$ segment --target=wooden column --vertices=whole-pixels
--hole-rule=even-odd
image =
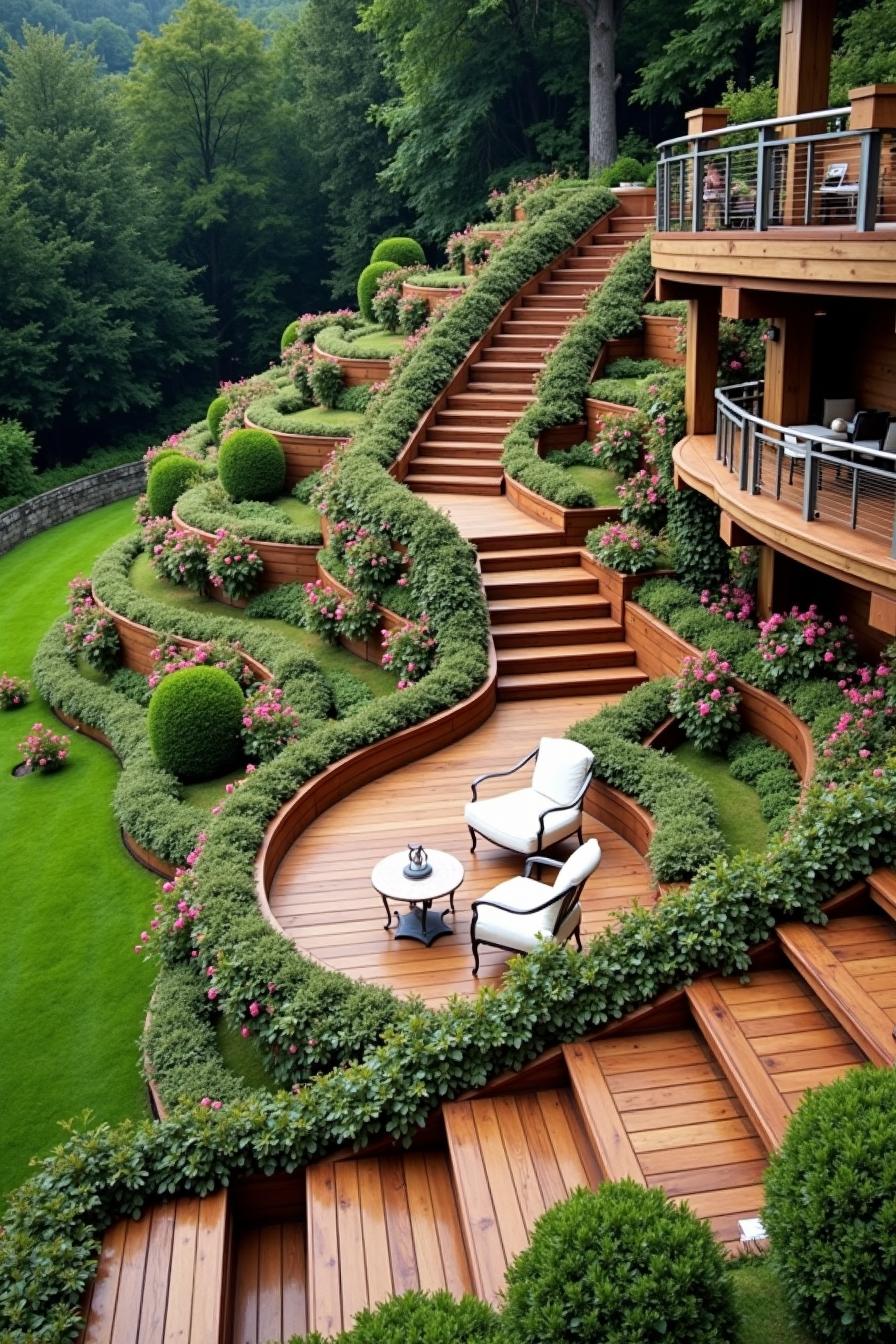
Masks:
[[[780,425],[807,423],[809,418],[813,348],[814,316],[812,304],[806,304],[790,310],[786,316],[771,318],[771,325],[778,330],[777,341],[768,341],[766,345],[763,418]]]
[[[758,549],[758,567],[756,601],[756,614],[759,619],[765,619],[774,611],[775,551],[767,545],[761,545]]]
[[[778,89],[778,116],[826,109],[828,103],[834,15],[837,0],[783,0]],[[807,161],[806,148],[793,146],[788,155],[784,204],[784,224],[800,225],[804,219]],[[781,136],[822,131],[825,124],[810,122],[781,128]]]
[[[707,287],[688,299],[685,408],[687,434],[712,434],[715,430],[716,416],[714,395],[716,384],[719,338],[719,290],[714,287]]]

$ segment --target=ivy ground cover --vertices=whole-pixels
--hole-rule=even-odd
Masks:
[[[133,936],[151,914],[156,884],[124,851],[109,804],[119,767],[106,747],[73,734],[68,768],[58,774],[13,779],[10,771],[19,758],[16,746],[36,720],[59,728],[48,706],[35,693],[26,707],[0,715],[0,870],[4,874],[0,902],[0,946],[3,950],[0,1004],[6,1028],[0,1059],[0,1113],[3,1117],[3,1142],[0,1146],[0,1198],[26,1178],[31,1154],[43,1155],[64,1137],[59,1124],[90,1110],[90,1125],[146,1114],[145,1092],[139,1072],[137,1046],[151,987],[151,968],[132,953]],[[49,624],[64,612],[68,582],[75,573],[88,571],[97,555],[132,525],[132,502],[127,501],[106,507],[45,532],[0,558],[2,598],[2,671],[29,678],[32,657]]]

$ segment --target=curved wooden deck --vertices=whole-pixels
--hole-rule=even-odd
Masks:
[[[359,789],[312,823],[287,853],[270,886],[270,911],[300,951],[354,978],[386,986],[403,995],[418,994],[431,1006],[437,1006],[453,993],[473,994],[481,984],[499,984],[508,954],[484,947],[482,973],[474,980],[469,935],[471,901],[521,869],[520,858],[479,839],[475,856],[469,854],[469,836],[462,816],[472,778],[486,770],[507,768],[534,746],[541,734],[561,736],[571,723],[597,712],[611,697],[588,696],[503,703],[482,727],[448,748]],[[456,897],[455,935],[440,939],[428,949],[385,931],[382,903],[370,885],[370,872],[378,859],[416,840],[456,854],[464,862],[466,878]],[[656,893],[645,861],[621,838],[586,815],[585,835],[597,835],[603,851],[602,863],[584,891],[583,935],[592,935],[613,919],[614,912],[635,903],[652,904]],[[493,781],[483,788],[482,797],[506,790],[507,781]]]

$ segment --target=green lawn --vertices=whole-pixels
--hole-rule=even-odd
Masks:
[[[0,1057],[0,1197],[27,1176],[29,1157],[44,1154],[64,1137],[58,1124],[90,1109],[92,1124],[146,1114],[145,1095],[138,1069],[137,1045],[152,981],[152,967],[135,956],[132,947],[151,914],[155,880],[129,858],[121,843],[109,804],[119,770],[113,755],[100,744],[74,736],[69,764],[60,774],[13,779],[10,772],[19,757],[16,746],[35,720],[57,726],[47,705],[36,698],[25,708],[0,715],[0,815],[0,862],[4,878],[0,906],[0,946],[3,950],[0,1009],[7,1025]],[[52,621],[64,611],[68,579],[89,570],[96,556],[132,525],[132,503],[127,501],[98,510],[31,539],[0,559],[3,634],[0,671],[27,676],[36,646]]]
[[[577,484],[588,490],[592,497],[593,507],[618,507],[619,501],[616,490],[622,479],[617,473],[605,468],[578,465],[574,465],[567,468],[570,478]]]
[[[732,1271],[732,1281],[741,1322],[740,1344],[813,1344],[813,1339],[793,1323],[780,1281],[764,1257],[747,1262]]]
[[[376,665],[359,658],[340,647],[331,645],[319,636],[281,620],[265,618],[251,620],[251,626],[269,630],[290,640],[314,655],[325,669],[348,671],[369,686],[376,696],[387,694],[395,690],[395,679]],[[135,561],[130,574],[130,579],[135,589],[145,596],[193,611],[206,611],[249,621],[241,609],[225,607],[211,599],[200,596],[191,590],[171,584],[155,575],[145,554],[140,554]]]
[[[329,410],[315,405],[305,410],[292,413],[288,417],[290,424],[290,432],[301,434],[303,424],[334,426],[333,432],[352,431],[360,425],[364,418],[363,413],[352,411]]]
[[[279,1090],[280,1086],[268,1072],[253,1039],[244,1039],[236,1028],[229,1026],[221,1016],[216,1023],[216,1034],[217,1044],[226,1067],[233,1073],[244,1079],[251,1087],[262,1088],[273,1092]]]
[[[274,507],[287,514],[291,521],[304,528],[315,528],[320,531],[321,516],[313,506],[302,502],[292,495],[279,497],[272,502]]]
[[[764,852],[768,844],[768,827],[760,812],[759,794],[750,786],[732,778],[725,758],[700,751],[691,744],[685,743],[675,748],[672,755],[707,784],[713,793],[719,813],[720,827],[725,839],[732,851],[743,848],[756,852]]]
[[[371,351],[371,357],[382,357],[382,352],[386,352],[390,356],[404,349],[406,336],[396,333],[390,333],[384,329],[381,331],[368,333],[351,341],[352,356],[361,358]]]

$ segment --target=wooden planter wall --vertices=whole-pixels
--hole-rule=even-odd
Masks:
[[[431,313],[448,301],[465,293],[466,289],[462,286],[447,288],[412,284],[406,281],[402,285],[402,294],[404,298],[421,298],[425,300]]]
[[[94,592],[93,597],[98,606],[114,622],[120,643],[122,665],[147,677],[155,667],[150,652],[159,646],[159,633],[118,613],[101,602]],[[270,669],[242,649],[240,655],[245,666],[251,669],[258,680],[270,681],[272,676]],[[182,648],[194,648],[203,642],[174,635],[174,641]]]
[[[370,384],[388,379],[391,369],[390,359],[358,358],[337,356],[321,350],[315,342],[312,349],[316,358],[338,364],[342,372],[344,382],[347,387]]]
[[[283,450],[286,463],[286,486],[288,490],[305,477],[322,468],[338,444],[344,441],[346,436],[312,435],[293,434],[271,430],[255,424],[248,417],[244,417],[245,428],[264,429],[278,440]]]
[[[643,320],[643,330],[642,357],[646,359],[658,359],[670,365],[683,365],[685,361],[685,352],[677,350],[677,337],[680,324],[678,318],[658,315],[644,315]]]
[[[582,545],[587,534],[592,528],[604,525],[619,518],[620,510],[614,507],[590,508],[567,508],[545,499],[516,480],[505,475],[505,489],[507,499],[524,514],[557,529],[564,541],[572,545]]]
[[[320,546],[267,542],[246,538],[265,564],[260,586],[260,590],[267,590],[289,583],[303,583],[315,580],[318,576],[316,557]],[[174,509],[172,519],[176,526],[188,533],[202,537],[208,543],[214,542],[214,534],[185,523]],[[210,586],[209,596],[226,605],[240,607],[246,605],[245,600],[229,599],[222,589]]]
[[[380,666],[384,648],[381,628],[391,632],[405,628],[407,620],[386,608],[376,605],[377,625],[365,641],[340,637],[340,644],[358,657]],[[345,601],[351,600],[354,596],[353,592],[326,570],[318,560],[316,567],[317,571],[315,577],[319,577],[334,588]]]

